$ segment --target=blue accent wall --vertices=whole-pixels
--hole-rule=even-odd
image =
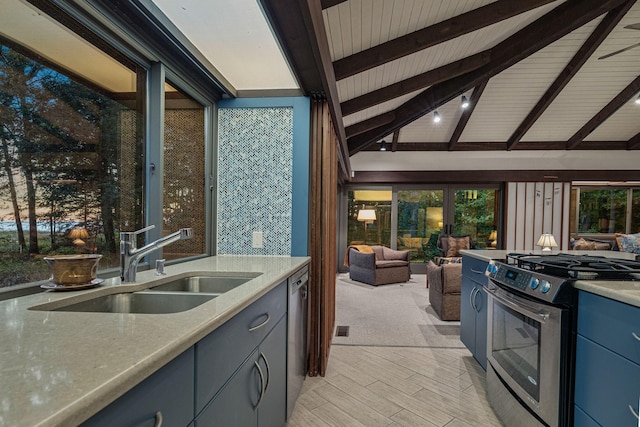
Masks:
[[[283,97],[279,98],[248,98],[223,100],[218,103],[218,186],[217,209],[217,254],[266,255],[308,256],[309,180],[310,100],[305,97]],[[264,234],[263,248],[252,248],[252,233],[261,230]]]

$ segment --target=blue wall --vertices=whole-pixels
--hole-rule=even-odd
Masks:
[[[308,256],[310,100],[305,97],[288,97],[284,98],[246,98],[219,101],[218,124],[218,186],[217,209],[217,254],[266,255]],[[263,249],[252,248],[252,231],[262,231],[264,235]]]

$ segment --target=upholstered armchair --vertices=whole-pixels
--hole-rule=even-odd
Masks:
[[[353,248],[349,248],[348,259],[350,279],[374,285],[379,285],[402,282],[406,282],[410,280],[410,266],[409,255],[410,251],[398,251],[382,246],[370,246],[374,253],[367,253],[361,252]]]
[[[462,263],[449,263],[439,266],[430,261],[427,266],[427,280],[429,291],[429,300],[431,305],[441,320],[460,320],[460,304],[461,292],[462,270]]]

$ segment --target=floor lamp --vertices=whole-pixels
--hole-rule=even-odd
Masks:
[[[376,214],[375,210],[371,209],[362,209],[358,211],[358,215],[357,220],[364,222],[364,243],[367,244],[367,223],[373,223],[376,219]]]

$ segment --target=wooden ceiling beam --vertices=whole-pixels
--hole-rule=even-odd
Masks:
[[[368,131],[348,139],[348,146],[350,155],[357,153],[368,145],[421,117],[449,101],[463,92],[498,74],[516,63],[538,51],[599,16],[624,3],[626,0],[568,0],[491,49],[492,57],[490,63],[476,70],[432,86],[396,109],[396,117],[393,122]]]
[[[392,146],[392,147],[391,151],[393,152],[397,151],[398,144],[399,140],[399,136],[400,132],[401,131],[397,130],[393,133]]]
[[[640,91],[640,76],[638,76],[595,115],[579,130],[568,140],[566,149],[570,150],[574,149],[583,142],[584,139],[590,134],[608,118]]]
[[[628,141],[627,142],[627,149],[630,150],[635,150],[640,148],[640,133],[638,133]]]
[[[447,170],[445,174],[440,170],[418,171],[356,171],[349,184],[413,184],[436,183],[440,184],[455,183],[465,184],[482,182],[487,183],[501,183],[513,181],[544,182],[598,181],[619,181],[640,180],[640,170],[490,170],[478,170]]]
[[[456,127],[449,142],[448,150],[453,151],[458,143],[459,139],[467,124],[488,82],[488,80],[484,81],[475,87],[469,101],[469,106],[464,110]]]
[[[313,98],[327,98],[329,110],[337,138],[339,143],[338,156],[341,173],[347,177],[351,175],[351,170],[346,135],[339,103],[339,98],[324,23],[320,1],[274,0],[259,0],[262,9],[273,30],[297,80],[305,92]]]
[[[346,133],[347,137],[355,136],[376,128],[387,124],[393,122],[396,114],[392,111],[374,117],[370,119],[359,122],[346,128]],[[381,136],[381,138],[387,135],[387,134]]]
[[[341,103],[342,115],[346,116],[400,96],[422,89],[446,80],[472,71],[488,63],[491,59],[490,50],[487,50],[473,55],[404,80],[357,97]]]
[[[638,139],[633,146],[629,144],[633,139],[627,141],[585,141],[576,148],[578,150],[636,150],[640,149],[640,134],[633,137]],[[449,142],[399,142],[395,151],[399,152],[414,151],[449,151]],[[458,142],[455,146],[455,151],[505,151],[507,142],[482,141],[480,142]],[[534,141],[532,142],[521,142],[514,149],[514,151],[531,151],[566,150],[566,141]],[[362,150],[366,152],[378,151],[374,144]]]
[[[558,76],[538,102],[510,137],[507,144],[507,150],[511,150],[519,143],[521,139],[557,97],[566,86],[625,15],[637,0],[630,0],[612,10],[606,15]]]
[[[346,2],[348,0],[321,0],[321,7],[322,9],[326,9],[339,4]]]
[[[470,11],[419,30],[375,46],[341,59],[334,62],[335,79],[340,80],[383,64],[477,30],[549,3],[556,0],[499,0],[495,2]]]

